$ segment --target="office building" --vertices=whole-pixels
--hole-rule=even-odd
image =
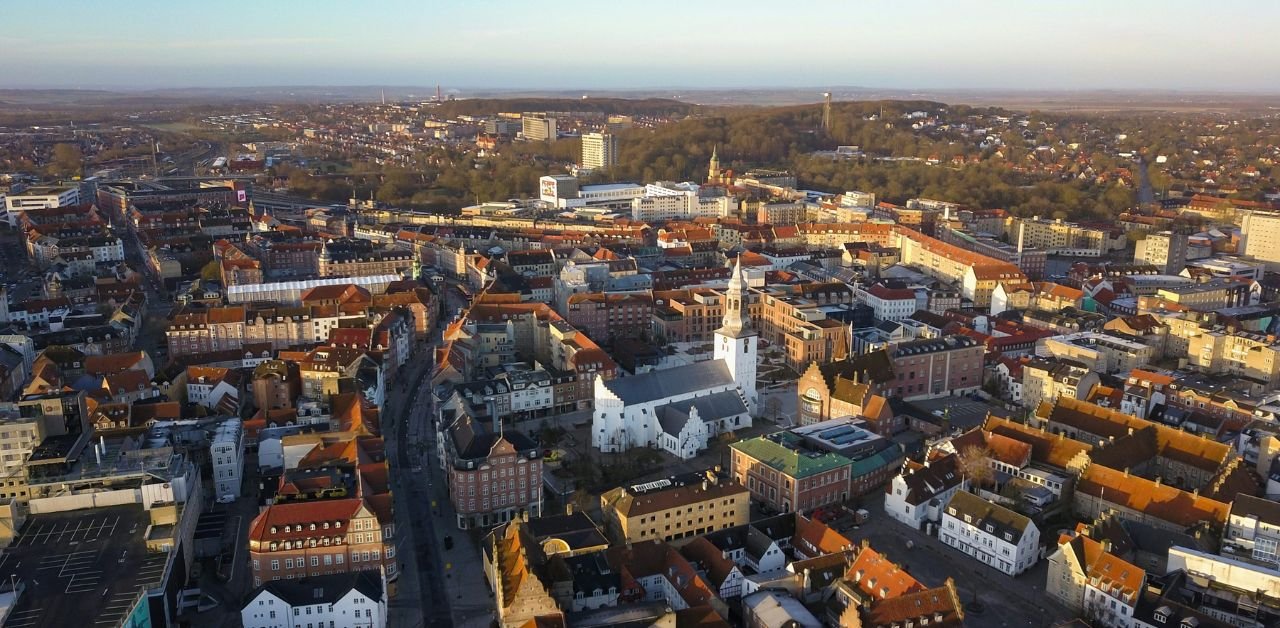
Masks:
[[[581,159],[581,167],[585,169],[606,169],[611,167],[617,162],[618,154],[618,139],[616,135],[605,133],[587,133],[582,136]]]
[[[555,141],[557,138],[557,121],[555,118],[543,116],[523,116],[521,120],[523,138],[529,141]]]
[[[4,202],[5,219],[10,226],[17,226],[23,213],[33,211],[78,205],[80,201],[79,187],[32,187],[20,192],[12,192],[2,197]]]
[[[731,480],[721,480],[709,472],[613,489],[601,495],[601,509],[605,519],[606,531],[618,542],[635,543],[654,540],[676,542],[718,530],[747,524],[750,518],[750,496],[744,485]]]

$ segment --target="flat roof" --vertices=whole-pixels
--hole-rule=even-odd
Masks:
[[[29,628],[75,626],[90,623],[117,625],[130,611],[140,590],[156,588],[162,580],[170,553],[147,553],[144,536],[150,521],[149,513],[139,504],[76,511],[31,515],[15,541],[0,557],[0,581],[7,582],[13,573],[25,588],[5,626],[13,628]]]

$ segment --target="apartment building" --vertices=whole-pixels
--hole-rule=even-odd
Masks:
[[[580,164],[583,169],[610,169],[618,160],[618,137],[610,133],[586,133],[581,136],[581,157]]]
[[[218,424],[211,438],[210,451],[216,497],[220,502],[238,499],[240,495],[244,465],[244,431],[241,424],[241,420],[237,417]]]
[[[412,268],[415,262],[413,252],[399,249],[376,249],[356,244],[363,241],[348,241],[349,246],[339,246],[329,242],[323,246],[317,259],[317,272],[320,277],[354,277],[388,275],[400,275]]]
[[[597,341],[607,343],[626,338],[637,339],[648,337],[653,327],[653,298],[646,294],[582,293],[569,296],[563,313],[565,320]]]
[[[58,187],[38,186],[27,188],[20,192],[11,192],[3,196],[5,216],[6,220],[10,226],[17,227],[24,213],[77,205],[81,203],[79,187]]]
[[[670,542],[677,545],[713,531],[747,524],[750,518],[750,494],[744,485],[732,480],[719,480],[713,471],[612,489],[599,496],[607,533],[618,543],[633,543],[656,540]]]
[[[444,409],[438,423],[442,427],[437,446],[441,467],[447,478],[450,498],[455,511],[458,529],[482,528],[512,521],[527,515],[537,517],[542,515],[542,468],[541,451],[533,440],[519,431],[504,431],[493,428],[467,415]]]
[[[991,567],[1011,576],[1015,576],[1034,566],[1039,559],[1039,529],[1029,518],[966,491],[957,491],[944,508],[938,539],[945,544]]]
[[[1189,364],[1209,375],[1229,375],[1244,378],[1270,388],[1280,386],[1280,342],[1274,335],[1228,329],[1224,327],[1216,327],[1210,330],[1196,329],[1187,340],[1186,358]]]
[[[984,346],[973,338],[961,335],[952,335],[939,338],[912,340],[890,345],[888,349],[892,362],[894,379],[886,386],[893,394],[906,400],[924,399],[956,394],[969,394],[982,386]]]
[[[1006,230],[1012,241],[1021,242],[1023,246],[1041,249],[1052,255],[1069,255],[1079,257],[1101,257],[1110,251],[1123,249],[1127,243],[1124,233],[1117,229],[1109,229],[1087,226],[1058,219],[1026,218],[1008,217]]]
[[[523,138],[529,141],[556,141],[558,135],[557,122],[556,118],[543,115],[526,115],[521,117],[521,126]]]
[[[1241,224],[1242,241],[1241,248],[1245,257],[1254,260],[1265,263],[1269,268],[1274,269],[1280,267],[1280,214],[1270,212],[1248,211],[1243,213]]]
[[[1037,354],[1081,363],[1091,370],[1101,373],[1126,374],[1135,369],[1145,368],[1154,357],[1154,349],[1149,345],[1110,334],[1091,332],[1078,333],[1042,338],[1037,343]]]
[[[1094,372],[1085,364],[1071,360],[1059,359],[1048,360],[1042,359],[1034,359],[1022,364],[1022,406],[1033,409],[1043,402],[1053,403],[1060,398],[1083,400],[1100,381],[1098,373]]]
[[[751,303],[759,305],[750,313],[762,339],[784,349],[786,364],[797,371],[803,371],[811,363],[824,363],[846,357],[850,343],[850,329],[845,320],[851,318],[856,297],[853,290],[842,282],[804,284],[793,286],[775,286],[749,290],[752,294]]]
[[[1016,265],[991,258],[942,241],[904,227],[897,227],[895,231],[902,263],[916,266],[924,273],[949,283],[959,285],[963,297],[970,300],[977,307],[990,307],[993,293],[1001,283],[1014,284],[1028,283],[1027,277]]]
[[[1156,266],[1162,274],[1171,275],[1179,275],[1187,266],[1188,238],[1185,234],[1180,234],[1169,231],[1163,231],[1154,233],[1148,233],[1144,239],[1138,241],[1135,246],[1134,263],[1139,264],[1148,264]]]

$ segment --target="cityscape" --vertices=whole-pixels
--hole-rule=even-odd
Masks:
[[[99,20],[69,7],[64,50],[21,34],[0,37],[7,76],[0,75],[0,625],[7,627],[480,628],[1280,628],[1280,98],[1273,7],[1240,7],[1201,24],[1198,7],[1113,8],[1130,41],[1110,49],[1097,42],[1122,32],[1075,15],[1110,5],[1053,8],[928,2],[912,11],[876,5],[584,6],[307,6],[154,7],[127,0],[114,18],[136,15],[137,42],[102,37]],[[1179,30],[1219,41],[1195,53],[1154,33]],[[19,3],[13,22],[47,19],[47,9]],[[816,32],[824,23],[856,25],[864,34]],[[638,18],[670,10],[666,33]],[[1080,49],[1075,66],[1043,48]],[[409,38],[418,19],[434,31]]]

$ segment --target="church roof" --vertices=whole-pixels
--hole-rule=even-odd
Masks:
[[[689,419],[691,408],[696,408],[700,420],[710,422],[746,413],[748,410],[737,390],[732,390],[672,403],[657,409],[660,425],[663,431],[674,436],[680,434]]]
[[[636,404],[668,398],[717,387],[733,385],[734,380],[725,362],[721,360],[709,360],[629,377],[616,378],[605,381],[604,385],[625,404]]]

